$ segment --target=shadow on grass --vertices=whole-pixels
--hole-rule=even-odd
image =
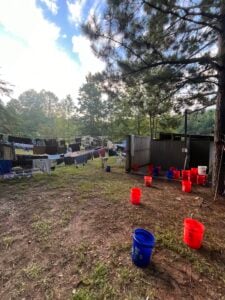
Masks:
[[[211,261],[213,261],[219,263],[221,265],[225,266],[225,255],[224,250],[220,249],[211,248],[204,245],[198,251],[198,253],[207,259]]]
[[[141,269],[143,273],[145,279],[150,281],[151,283],[152,277],[153,277],[162,282],[166,287],[170,289],[174,289],[175,287],[179,286],[179,284],[175,278],[165,269],[163,268],[158,264],[154,262],[151,262],[148,267],[144,268]]]
[[[161,188],[160,187],[155,185],[151,185],[150,187],[145,187],[151,189],[156,189],[160,190]]]

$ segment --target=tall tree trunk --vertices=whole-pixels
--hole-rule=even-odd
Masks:
[[[213,186],[214,190],[218,187],[217,193],[221,196],[224,192],[225,167],[224,160],[224,154],[222,153],[223,149],[223,144],[225,133],[225,1],[223,0],[221,3],[221,15],[223,16],[221,19],[220,27],[222,30],[219,36],[219,46],[218,53],[220,58],[219,62],[222,68],[218,71],[219,79],[219,83],[217,99],[216,108],[215,134],[214,138],[215,148],[215,157],[213,169]],[[221,160],[222,157],[222,162]]]

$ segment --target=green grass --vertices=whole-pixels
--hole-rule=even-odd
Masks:
[[[91,285],[96,286],[102,287],[106,284],[107,280],[108,269],[106,265],[102,263],[98,263],[95,267],[91,274],[90,279]]]
[[[32,228],[39,239],[43,240],[47,240],[49,235],[51,232],[52,226],[50,221],[48,220],[43,219],[39,219],[32,223]]]
[[[172,229],[168,230],[164,230],[163,232],[157,232],[156,235],[157,244],[159,244],[161,248],[168,249],[172,251],[189,262],[199,274],[203,274],[213,278],[214,276],[223,280],[224,276],[225,275],[221,274],[218,268],[215,264],[210,263],[196,251],[189,248],[183,242],[179,234]]]
[[[86,289],[82,289],[84,288],[80,289],[77,290],[75,288],[72,293],[73,295],[72,299],[75,300],[93,300],[95,299],[95,295],[90,291]]]
[[[118,276],[120,284],[128,284],[132,281],[135,280],[136,276],[136,275],[130,268],[126,267],[122,267],[118,269]]]
[[[30,279],[30,280],[37,281],[41,278],[42,271],[43,271],[41,267],[41,266],[36,263],[33,263],[29,264],[24,270],[23,268],[23,272],[26,276],[26,277]]]
[[[20,276],[21,278],[18,278],[20,279],[16,282],[15,287],[12,291],[13,298],[11,299],[17,299],[19,298],[20,300],[19,296],[21,296],[26,289],[26,285],[24,281],[22,279],[22,276]]]
[[[82,279],[82,283],[86,286],[73,290],[73,294],[72,299],[75,300],[81,300],[108,299],[117,299],[113,297],[117,294],[116,293],[114,289],[111,281],[110,283],[110,276],[109,272],[110,272],[109,266],[103,263],[99,262],[98,262],[89,274],[85,274],[87,275]]]
[[[10,248],[14,241],[14,238],[11,236],[8,235],[2,238],[2,243],[6,249]]]
[[[84,243],[80,244],[74,251],[75,256],[75,260],[76,266],[80,267],[85,264],[86,260],[87,262],[88,249],[88,245]]]
[[[66,210],[62,211],[60,222],[60,223],[62,227],[66,227],[70,222],[74,215],[75,211],[74,210],[64,209]]]

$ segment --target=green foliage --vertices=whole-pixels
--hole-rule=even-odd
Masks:
[[[34,137],[60,137],[69,140],[73,138],[77,135],[104,135],[109,136],[112,140],[117,141],[124,139],[126,135],[131,134],[150,135],[155,136],[156,132],[173,132],[184,133],[184,116],[170,113],[171,100],[167,99],[163,101],[162,99],[164,92],[154,88],[146,88],[140,89],[128,86],[121,92],[113,96],[109,94],[105,98],[105,94],[98,80],[93,77],[89,76],[86,83],[81,87],[78,105],[78,109],[69,95],[60,102],[54,94],[43,90],[39,93],[33,90],[25,91],[18,99],[11,99],[6,106],[0,103],[0,132],[9,133]],[[188,133],[195,134],[208,134],[213,132],[214,128],[214,118],[215,110],[206,110],[208,111],[195,113],[188,116]]]
[[[78,103],[79,107],[79,112],[81,115],[80,119],[81,125],[81,132],[85,135],[89,134],[93,136],[97,136],[104,135],[104,122],[106,106],[102,98],[102,94],[99,87],[97,83],[91,75],[88,75],[86,79],[86,83],[80,88],[79,93]]]
[[[34,90],[28,90],[23,93],[16,99],[11,99],[6,105],[0,104],[0,132],[31,137],[33,138],[38,137],[48,138],[55,137],[64,138],[68,140],[78,134],[78,128],[75,113],[76,112],[74,102],[70,95],[60,101],[52,92],[43,90],[39,93]]]
[[[193,114],[188,114],[188,125],[187,130],[188,134],[212,134],[214,133],[215,115],[215,111],[216,110],[212,109],[210,110],[197,112],[191,113]],[[180,120],[180,124],[177,130],[180,133],[184,133],[184,118]]]
[[[107,66],[107,83],[113,91],[121,80],[132,87],[150,89],[153,100],[148,103],[152,110],[152,105],[160,111],[161,104],[165,105],[164,100],[169,99],[170,107],[177,111],[181,110],[185,105],[190,106],[199,103],[203,105],[214,104],[218,81],[216,64],[217,58],[213,51],[217,41],[221,24],[222,16],[220,12],[221,1],[190,1],[186,3],[182,1],[157,1],[153,0],[143,1],[116,1],[108,0],[105,7],[105,11],[101,19],[94,17],[82,26],[83,31],[90,39],[97,55],[105,59]],[[156,97],[158,92],[161,97]]]

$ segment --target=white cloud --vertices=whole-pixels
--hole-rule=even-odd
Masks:
[[[99,21],[101,16],[101,14],[100,9],[102,4],[103,6],[104,0],[95,0],[94,2],[93,0],[92,6],[89,12],[87,19],[87,21],[90,21],[94,15],[97,17],[97,21]]]
[[[82,68],[84,74],[87,74],[89,72],[93,73],[102,71],[105,67],[105,63],[97,58],[94,54],[91,48],[90,42],[86,37],[79,35],[81,36],[73,36],[72,40],[73,46],[73,51],[78,54]]]
[[[39,44],[42,42],[49,44],[56,40],[59,36],[60,32],[60,28],[44,19],[41,9],[38,9],[35,4],[35,0],[28,0],[30,1],[22,0],[18,1],[14,0],[9,0],[5,1],[0,1],[0,22],[7,31],[15,36],[23,40],[30,45]]]
[[[59,6],[58,8],[57,1],[58,0],[41,0],[41,2],[45,3],[45,4],[52,13],[52,14],[56,15],[58,12]]]
[[[86,3],[86,0],[75,0],[75,2],[70,2],[72,1],[67,0],[67,5],[69,13],[69,21],[77,26],[81,23],[82,20],[83,10]]]
[[[102,64],[91,52],[89,42],[84,38],[73,38],[75,43],[74,49],[79,55],[81,64],[72,59],[64,50],[57,45],[57,40],[60,35],[60,28],[54,24],[44,19],[41,9],[37,8],[35,0],[8,0],[6,1],[0,1],[0,23],[4,28],[4,32],[0,32],[0,67],[0,73],[3,79],[10,82],[14,85],[14,96],[16,97],[22,92],[28,89],[32,88],[38,91],[43,88],[51,91],[61,98],[70,93],[74,97],[76,98],[79,87],[85,80],[85,75],[89,72],[97,71],[102,69]]]

